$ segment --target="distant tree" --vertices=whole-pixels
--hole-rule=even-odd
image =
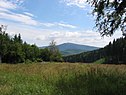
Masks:
[[[90,3],[93,7],[93,14],[96,18],[96,25],[98,32],[100,32],[102,36],[107,35],[105,36],[109,36],[113,35],[113,34],[116,30],[121,29],[123,35],[126,36],[126,0],[87,0],[89,4]]]
[[[23,40],[22,42],[21,34],[19,32],[18,38],[18,42],[22,44]]]
[[[14,42],[22,44],[23,41],[22,41],[20,33],[18,36],[17,34],[13,36],[15,37],[13,38]]]
[[[62,57],[60,53],[58,47],[57,49],[56,42],[53,40],[52,40],[49,46],[49,50],[51,54],[50,57],[50,61],[62,61]]]
[[[55,53],[59,50],[58,49],[56,46],[56,42],[53,40],[52,40],[49,45],[49,49],[51,53]]]

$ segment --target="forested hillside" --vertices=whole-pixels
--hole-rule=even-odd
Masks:
[[[87,63],[91,63],[95,61],[101,59],[99,58],[104,58],[105,55],[104,52],[105,54],[104,49],[99,49],[97,50],[86,52],[85,52],[78,54],[67,56],[64,57],[64,61],[69,62],[81,62],[84,63],[82,62]]]
[[[64,60],[67,62],[82,62],[91,63],[101,59],[104,59],[104,62],[102,63],[112,64],[110,63],[119,64],[125,64],[126,62],[126,38],[120,38],[118,39],[113,41],[112,44],[110,41],[109,45],[108,45],[103,48],[96,50],[88,52],[86,52],[75,55],[68,56],[64,57]]]

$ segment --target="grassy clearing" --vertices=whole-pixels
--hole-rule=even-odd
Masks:
[[[105,58],[101,58],[103,59],[100,59],[94,62],[96,64],[101,64],[105,63]]]
[[[15,65],[1,64],[0,67],[0,95],[126,95],[126,66],[124,65],[114,65],[88,64],[54,64],[50,63],[52,64],[21,64]]]

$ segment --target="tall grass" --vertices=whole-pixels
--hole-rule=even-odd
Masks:
[[[126,66],[124,65],[108,65],[94,64],[96,65],[88,64],[64,64],[60,63],[62,64],[21,64],[15,65],[1,64],[0,67],[0,95],[126,95]]]

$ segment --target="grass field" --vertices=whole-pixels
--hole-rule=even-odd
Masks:
[[[126,66],[124,65],[114,65],[88,64],[69,64],[61,63],[57,64],[53,63],[48,63],[50,64],[20,64],[14,65],[4,64],[0,64],[0,95],[126,95]]]

